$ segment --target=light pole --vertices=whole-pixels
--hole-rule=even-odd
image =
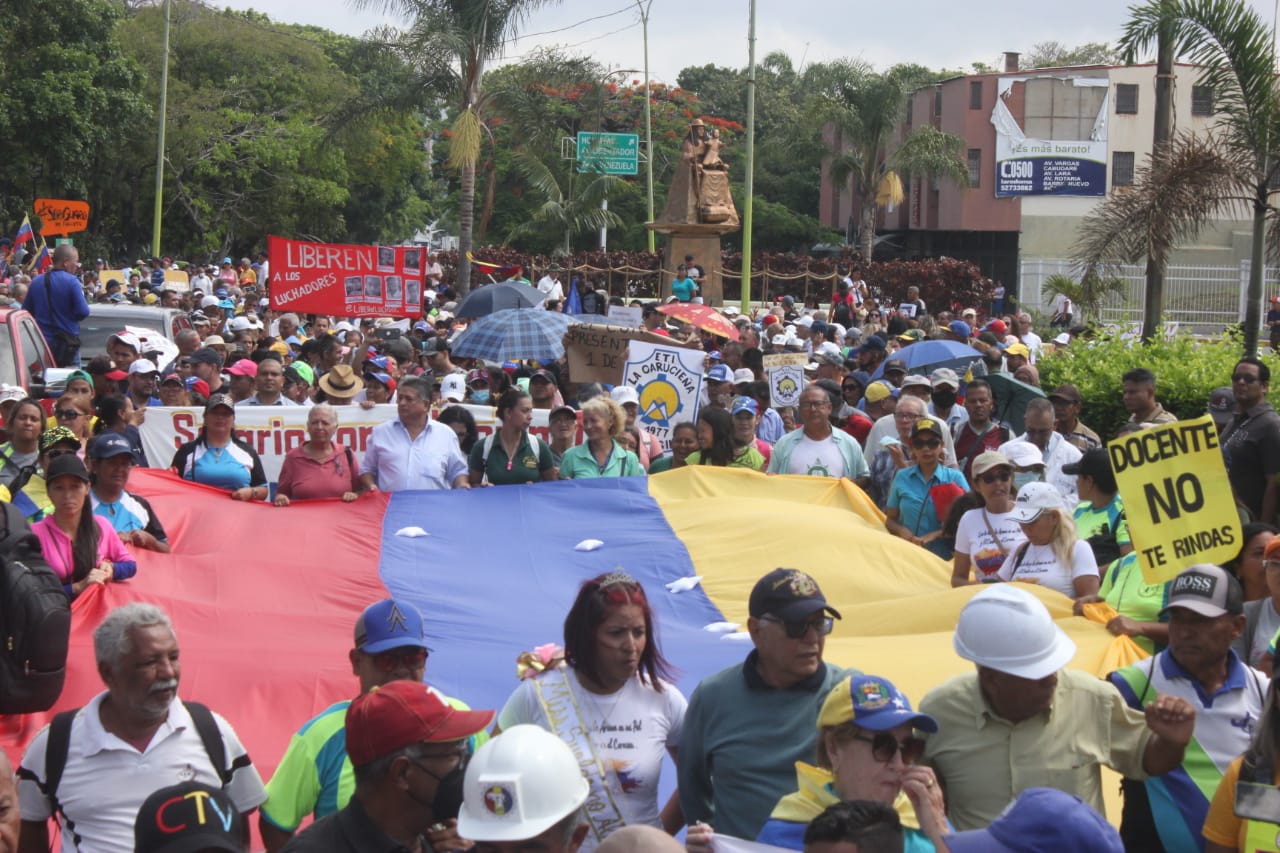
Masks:
[[[602,79],[602,89],[598,107],[597,132],[603,132],[603,106],[608,83],[611,77],[622,74],[635,74],[637,69],[615,69],[606,72]],[[599,248],[602,252],[607,250],[608,228],[607,222],[602,222],[599,233]],[[608,208],[607,192],[601,201],[601,210],[607,212]],[[652,218],[652,201],[650,197],[650,221]],[[653,239],[652,232],[648,232],[651,245]],[[649,107],[646,99],[646,112]]]
[[[651,123],[651,96],[648,55],[647,25],[652,0],[635,0],[640,11],[642,25],[644,58],[644,81],[645,149],[647,206],[647,222],[653,222],[654,216],[653,173]],[[648,250],[651,254],[655,251],[655,232],[647,228]]]
[[[753,201],[754,145],[755,99],[755,34],[756,4],[755,0],[750,0],[748,41],[749,47],[749,64],[747,86],[747,118],[745,195],[744,212],[742,223],[743,230],[741,276],[740,311],[744,314],[749,314],[750,307]]]
[[[155,198],[153,216],[152,257],[160,257],[161,224],[163,203],[163,182],[165,151],[165,137],[170,33],[172,0],[165,0],[165,18],[159,112],[155,190]]]

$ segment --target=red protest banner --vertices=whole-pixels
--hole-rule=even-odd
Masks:
[[[425,248],[398,246],[363,246],[304,242],[268,235],[270,271],[269,289],[272,309],[353,317],[373,316],[420,317],[422,312],[423,271],[427,260]]]

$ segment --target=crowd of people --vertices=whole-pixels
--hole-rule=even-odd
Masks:
[[[71,722],[65,772],[49,783],[50,730],[33,741],[19,769],[23,851],[46,842],[50,817],[83,849],[126,850],[158,820],[148,784],[112,785],[112,801],[90,811],[88,787],[164,741],[195,772],[183,794],[245,817],[256,808],[267,849],[519,849],[536,836],[558,851],[663,844],[660,834],[618,832],[623,826],[687,832],[688,850],[708,853],[722,834],[797,849],[850,842],[860,850],[1081,849],[1274,850],[1280,808],[1250,787],[1271,788],[1278,727],[1270,675],[1280,624],[1280,541],[1277,536],[1280,419],[1267,403],[1268,365],[1244,357],[1204,406],[1215,422],[1245,534],[1235,561],[1193,567],[1164,585],[1144,581],[1105,441],[1082,421],[1087,401],[1064,384],[1026,403],[1017,430],[997,417],[1004,378],[1039,386],[1036,364],[1050,349],[1073,349],[1070,325],[1046,343],[1027,314],[993,316],[976,306],[930,313],[917,291],[892,310],[851,270],[825,309],[785,297],[748,315],[726,308],[736,340],[669,320],[656,303],[639,304],[646,330],[702,346],[706,369],[698,415],[674,425],[668,449],[646,430],[637,388],[575,381],[565,361],[492,363],[454,357],[456,297],[446,285],[425,293],[423,318],[405,324],[273,311],[265,298],[266,258],[231,266],[233,277],[201,270],[184,293],[169,289],[163,273],[112,287],[81,270],[72,248],[57,247],[53,273],[84,303],[130,300],[183,310],[190,320],[166,358],[124,329],[69,377],[50,417],[20,389],[0,388],[0,488],[27,520],[68,596],[135,575],[134,551],[171,548],[154,507],[127,487],[134,466],[159,466],[245,502],[357,501],[363,493],[496,487],[562,479],[647,476],[701,464],[853,481],[884,514],[884,531],[918,548],[921,560],[949,562],[952,586],[980,585],[955,626],[954,648],[976,671],[933,688],[914,705],[890,679],[825,664],[823,646],[841,616],[806,572],[781,568],[761,579],[750,596],[751,653],[742,664],[703,680],[685,701],[657,644],[646,590],[622,571],[589,580],[568,608],[563,648],[530,657],[529,674],[503,708],[480,713],[423,685],[427,658],[421,615],[404,601],[374,603],[357,624],[351,662],[360,690],[301,726],[265,786],[225,721],[177,700],[176,634],[164,614],[137,604],[118,610],[99,628],[98,667],[106,689]],[[1103,612],[1109,632],[1130,637],[1153,656],[1102,681],[1066,667],[1076,650],[1024,583],[1064,596],[1078,613]],[[307,407],[306,441],[288,453],[273,491],[257,451],[236,434],[236,414],[248,406]],[[202,407],[200,433],[165,460],[146,459],[138,430],[149,406]],[[1123,375],[1124,434],[1176,420],[1158,401],[1158,377],[1138,366]],[[773,405],[764,355],[804,353],[806,379],[794,408]],[[345,411],[394,404],[396,416],[375,427],[360,458],[335,439]],[[1119,835],[1100,820],[1102,765],[1125,777]],[[920,364],[910,347],[946,339],[972,351],[961,363]],[[24,293],[37,320],[75,318],[80,310],[48,311],[58,294],[37,278]],[[676,763],[679,793],[659,802],[659,775],[665,758]],[[469,406],[492,406],[498,426],[482,436]],[[1073,815],[1068,827],[1018,832],[1048,815]],[[76,329],[48,327],[70,353]],[[237,819],[224,828],[241,845],[247,823]],[[532,428],[535,410],[546,411],[546,431]],[[94,751],[108,734],[124,743]]]

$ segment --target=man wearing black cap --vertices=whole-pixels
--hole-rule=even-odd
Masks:
[[[900,358],[894,357],[885,361],[882,373],[882,378],[888,381],[896,388],[901,388],[904,381],[908,373],[908,368],[905,361]]]
[[[215,349],[208,347],[202,347],[194,352],[189,356],[192,372],[197,378],[202,380],[209,386],[209,396],[220,393],[227,393],[229,386],[225,385],[221,375],[222,358]]]
[[[1047,396],[1053,405],[1055,416],[1055,429],[1072,445],[1081,451],[1085,452],[1102,446],[1100,435],[1078,420],[1083,406],[1083,398],[1075,385],[1065,384],[1059,386]]]
[[[744,662],[704,679],[691,695],[682,730],[678,773],[680,797],[686,824],[701,821],[712,824],[718,833],[753,840],[780,797],[794,790],[796,761],[810,761],[815,750],[817,713],[831,688],[845,677],[861,673],[826,664],[822,657],[826,638],[840,614],[827,603],[813,577],[794,569],[776,569],[759,580],[750,594],[748,630],[755,647]]]
[[[1167,773],[1141,781],[1123,779],[1124,806],[1120,829],[1127,851],[1181,850],[1198,843],[1212,795],[1229,763],[1249,748],[1255,727],[1261,719],[1270,679],[1241,661],[1230,647],[1245,628],[1243,593],[1238,581],[1218,566],[1201,563],[1182,572],[1170,583],[1168,603],[1159,616],[1169,622],[1168,648],[1152,658],[1114,672],[1109,677],[1129,706],[1141,712],[1158,697],[1179,697],[1196,710],[1192,740],[1180,765]]]

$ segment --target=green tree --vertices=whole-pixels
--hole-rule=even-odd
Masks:
[[[449,147],[450,165],[460,170],[459,217],[459,258],[456,286],[461,296],[469,292],[471,275],[467,254],[472,248],[477,163],[481,157],[483,129],[482,115],[488,101],[482,83],[488,63],[501,54],[507,41],[514,38],[526,16],[553,0],[357,0],[354,5],[364,8],[376,7],[412,19],[408,28],[398,35],[401,48],[424,71],[424,77],[451,94],[457,111]]]
[[[0,131],[0,222],[6,231],[15,226],[37,196],[84,199],[91,203],[91,222],[99,221],[102,198],[97,177],[113,173],[115,159],[130,148],[137,127],[148,127],[148,106],[139,94],[144,72],[123,53],[116,29],[121,9],[109,0],[69,0],[52,4],[33,0],[10,0],[0,5]]]
[[[964,139],[926,125],[915,129],[893,150],[888,147],[904,115],[909,91],[928,80],[932,73],[919,66],[896,66],[882,73],[863,62],[839,61],[829,64],[815,82],[819,85],[810,111],[816,126],[831,126],[839,146],[830,152],[831,174],[837,185],[852,179],[852,189],[860,204],[859,232],[862,255],[868,261],[872,259],[877,207],[902,201],[902,175],[930,175],[964,184],[968,178],[968,169],[963,157]]]
[[[1128,62],[1151,48],[1164,28],[1172,37],[1175,53],[1200,68],[1200,83],[1211,88],[1218,123],[1213,132],[1198,138],[1186,133],[1176,136],[1167,147],[1156,150],[1128,192],[1113,194],[1086,222],[1075,255],[1087,266],[1101,268],[1116,260],[1134,261],[1145,255],[1159,260],[1181,241],[1193,237],[1215,215],[1243,200],[1251,206],[1253,227],[1243,342],[1246,354],[1256,354],[1260,326],[1267,221],[1274,213],[1268,202],[1269,184],[1277,168],[1277,143],[1280,139],[1280,113],[1270,32],[1253,10],[1238,0],[1153,0],[1134,9],[1120,44]]]
[[[1022,58],[1022,67],[1031,68],[1064,67],[1086,65],[1116,65],[1121,59],[1121,51],[1107,43],[1092,42],[1070,48],[1057,41],[1048,41],[1035,44]]]

